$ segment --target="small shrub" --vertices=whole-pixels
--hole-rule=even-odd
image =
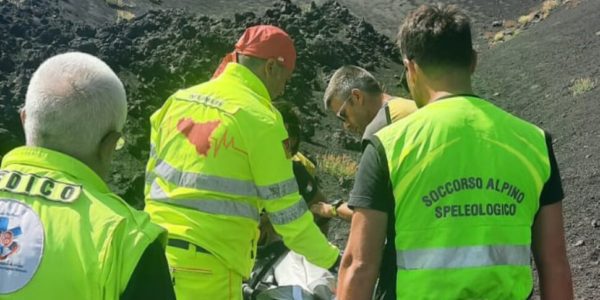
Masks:
[[[544,18],[548,16],[551,10],[552,10],[559,6],[559,1],[555,0],[546,0],[548,1],[544,1],[542,5],[541,11]]]
[[[577,96],[584,93],[588,92],[595,88],[596,83],[592,79],[588,77],[589,78],[582,78],[575,80],[569,89],[572,92],[573,96]]]
[[[120,21],[130,21],[134,19],[135,17],[136,16],[132,13],[128,11],[122,10],[117,10],[117,20]]]
[[[496,33],[493,39],[494,42],[499,42],[504,40],[504,32],[500,31],[501,32]]]
[[[354,178],[358,165],[356,161],[349,155],[345,154],[332,154],[328,154],[318,155],[318,159],[319,165],[322,171],[326,173],[331,175],[340,180],[346,180]]]
[[[535,15],[533,14],[529,14],[527,15],[526,15],[519,17],[518,22],[521,26],[524,26],[533,21]]]

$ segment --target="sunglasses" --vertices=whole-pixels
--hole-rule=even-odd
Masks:
[[[343,103],[340,107],[339,109],[336,113],[336,117],[343,122],[345,122],[347,117],[346,118],[345,111],[345,107],[348,101],[352,98],[352,93]]]

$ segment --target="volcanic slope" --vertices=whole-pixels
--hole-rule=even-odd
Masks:
[[[564,7],[551,14],[546,20],[534,26],[507,42],[495,46],[481,54],[475,84],[480,94],[491,97],[493,102],[517,115],[538,125],[551,133],[554,139],[554,148],[560,169],[566,196],[563,202],[568,250],[576,293],[579,299],[598,299],[600,295],[600,105],[598,97],[600,78],[600,1],[582,1],[577,5]]]

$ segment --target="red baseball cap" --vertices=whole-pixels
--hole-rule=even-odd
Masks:
[[[234,51],[226,55],[213,75],[214,78],[221,74],[229,62],[237,62],[237,54],[241,54],[263,59],[268,59],[273,58],[280,62],[282,66],[291,71],[295,69],[296,53],[295,48],[292,40],[286,32],[277,27],[269,25],[259,25],[247,28],[236,44]]]

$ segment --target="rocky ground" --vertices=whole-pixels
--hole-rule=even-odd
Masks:
[[[144,161],[147,156],[149,135],[148,118],[164,101],[167,97],[178,89],[208,80],[224,54],[232,50],[232,46],[246,27],[257,24],[273,24],[282,27],[294,38],[298,51],[299,64],[283,98],[296,103],[305,117],[304,135],[307,140],[312,139],[324,114],[315,93],[324,89],[324,76],[339,66],[350,63],[362,65],[368,69],[385,68],[399,61],[399,51],[387,37],[376,32],[370,24],[351,14],[349,10],[333,2],[321,6],[311,5],[301,10],[298,6],[284,1],[276,3],[262,15],[240,12],[230,19],[216,19],[206,16],[188,14],[181,10],[150,11],[129,22],[108,23],[97,25],[74,21],[63,17],[57,3],[44,1],[26,1],[19,5],[5,3],[1,8],[0,31],[3,38],[0,42],[2,53],[0,57],[2,118],[0,125],[5,150],[23,141],[17,110],[23,102],[29,77],[41,62],[52,55],[70,50],[84,51],[98,56],[110,65],[124,81],[129,98],[129,117],[125,135],[127,142],[125,149],[118,156],[113,181],[115,189],[133,203],[141,203]]]
[[[291,2],[255,1],[173,1],[147,0],[130,1],[70,0],[0,0],[0,155],[23,142],[17,111],[23,101],[29,78],[39,63],[52,55],[70,50],[84,51],[99,56],[117,72],[126,85],[130,107],[125,149],[119,153],[110,186],[134,205],[141,206],[144,162],[148,154],[148,117],[174,90],[205,81],[246,26],[261,23],[280,25],[293,36],[299,52],[298,69],[284,97],[299,106],[305,120],[304,134],[308,140],[301,149],[314,157],[321,152],[346,153],[358,159],[356,140],[343,134],[337,121],[322,110],[321,99],[326,77],[335,68],[348,63],[362,65],[375,72],[392,93],[399,94],[396,76],[400,74],[399,53],[392,43],[399,24],[408,11],[427,1],[357,0],[340,0],[340,4],[322,1],[313,4],[304,0]],[[480,64],[474,81],[477,92],[502,107],[552,132],[567,197],[564,201],[568,248],[578,299],[600,299],[600,159],[600,105],[596,96],[600,77],[600,0],[557,1],[560,5],[544,21],[527,23],[511,40],[491,46],[490,37],[543,4],[538,0],[452,0],[472,15]],[[321,172],[322,188],[331,197],[346,197],[351,184]],[[342,246],[346,238],[347,224],[335,221],[329,237]]]

